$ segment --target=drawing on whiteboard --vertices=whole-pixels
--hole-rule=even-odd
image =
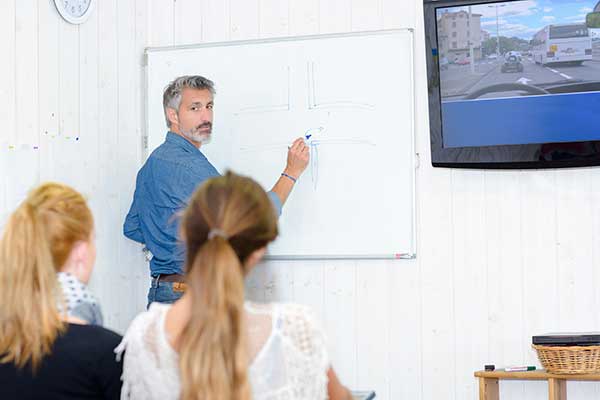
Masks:
[[[319,147],[323,145],[340,144],[344,145],[347,144],[359,144],[375,146],[375,143],[363,139],[345,138],[332,138],[328,139],[322,137],[325,131],[325,127],[320,127],[316,128],[311,128],[306,131],[304,136],[306,142],[309,146],[310,150],[310,168],[311,180],[313,185],[313,189],[317,190],[319,174]]]
[[[374,105],[367,103],[351,101],[338,101],[318,103],[317,101],[315,71],[315,62],[307,62],[308,94],[308,109],[329,108],[355,108],[371,110],[375,109]]]
[[[303,136],[306,143],[310,149],[310,170],[311,182],[314,190],[318,188],[319,172],[319,147],[326,145],[360,145],[377,146],[374,142],[365,139],[336,137],[328,138],[324,135],[327,128],[320,126],[318,127],[310,128],[306,130]],[[240,151],[245,152],[253,152],[284,148],[289,147],[288,141],[259,146],[245,147],[240,147]]]
[[[285,102],[281,104],[275,104],[258,106],[242,107],[236,112],[232,113],[235,115],[250,113],[262,113],[278,111],[290,111],[291,107],[290,108],[291,98],[290,90],[291,82],[290,84],[291,79],[290,66],[286,67],[287,82],[287,93]]]

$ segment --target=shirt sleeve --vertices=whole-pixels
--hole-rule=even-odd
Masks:
[[[136,187],[133,198],[132,204],[123,224],[123,232],[126,237],[137,242],[141,243],[145,243],[144,237],[140,226],[138,208],[138,196],[137,189],[139,182],[139,175],[137,180],[136,178]]]
[[[123,232],[126,237],[137,242],[141,243],[145,243],[145,242],[139,221],[139,216],[137,210],[137,204],[135,196],[130,209],[125,219],[123,226]]]
[[[281,201],[279,197],[275,192],[271,191],[267,193],[272,203],[277,215],[280,216],[282,211],[282,206]]]

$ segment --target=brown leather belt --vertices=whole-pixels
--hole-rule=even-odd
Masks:
[[[185,276],[180,274],[161,274],[157,276],[157,281],[161,282],[169,282],[184,283],[185,281]]]

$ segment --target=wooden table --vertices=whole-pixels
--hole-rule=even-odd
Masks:
[[[600,381],[600,374],[568,375],[562,375],[550,374],[543,370],[520,372],[506,372],[503,370],[495,371],[478,371],[474,374],[479,380],[479,400],[499,400],[499,380],[505,379],[514,380],[547,380],[548,384],[549,400],[567,400],[567,380],[588,381]]]

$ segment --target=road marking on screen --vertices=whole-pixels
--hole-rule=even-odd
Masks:
[[[546,68],[549,70],[555,73],[568,80],[572,80],[573,79],[572,77],[561,72],[551,68]]]

